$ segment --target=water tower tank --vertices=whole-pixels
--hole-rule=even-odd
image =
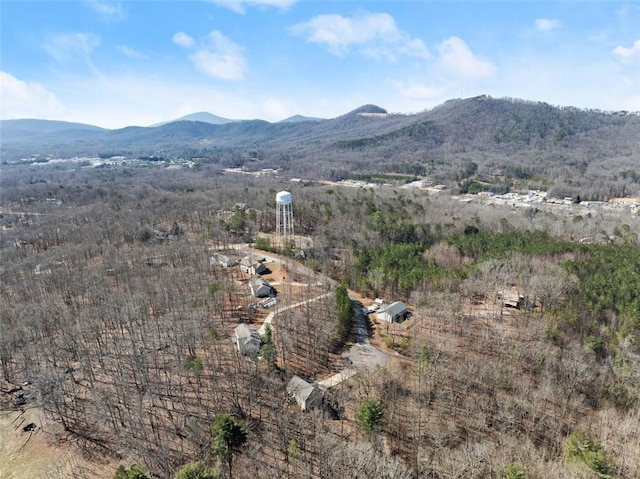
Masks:
[[[281,191],[277,193],[276,198],[276,203],[279,204],[291,204],[292,202],[292,196],[290,192],[285,191]]]
[[[295,242],[293,216],[292,194],[287,191],[279,191],[276,196],[276,245],[283,247],[289,247],[291,242]]]

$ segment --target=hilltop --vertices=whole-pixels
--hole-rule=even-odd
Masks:
[[[627,112],[606,112],[554,106],[539,102],[481,97],[452,100],[430,110],[410,115],[389,113],[379,106],[365,105],[337,118],[311,121],[287,121],[272,123],[260,120],[227,121],[218,117],[212,122],[197,121],[205,117],[197,114],[188,121],[175,121],[152,128],[132,127],[116,130],[104,130],[93,128],[71,129],[58,126],[54,129],[30,128],[27,122],[18,130],[14,121],[2,122],[3,145],[2,160],[10,162],[36,154],[49,154],[55,157],[117,155],[133,158],[151,156],[204,158],[208,162],[225,166],[285,169],[289,175],[340,180],[354,174],[410,174],[429,177],[440,183],[467,188],[474,181],[474,187],[503,192],[518,183],[521,188],[554,188],[556,196],[580,196],[584,199],[605,199],[612,196],[637,195],[640,191],[640,176],[635,173],[635,166],[640,159],[640,115]],[[570,178],[574,172],[578,172],[578,178]]]
[[[176,119],[151,125],[151,127],[156,127],[164,125],[175,122],[186,121],[196,121],[213,124],[221,124],[230,123],[238,120],[233,120],[225,118],[206,112],[197,112],[195,113],[189,114]]]

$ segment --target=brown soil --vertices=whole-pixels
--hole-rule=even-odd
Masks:
[[[111,478],[118,464],[102,461],[93,454],[90,458],[83,452],[77,439],[71,439],[58,423],[48,420],[40,408],[28,408],[23,410],[9,411],[0,411],[0,479],[27,478],[40,479],[76,477],[91,478]],[[26,431],[22,429],[31,424],[35,425],[34,430]]]

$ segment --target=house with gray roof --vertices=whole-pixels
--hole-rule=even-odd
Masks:
[[[210,266],[213,267],[217,265],[227,268],[228,267],[232,267],[238,264],[236,260],[226,255],[222,254],[216,254],[210,258]]]
[[[268,270],[264,263],[260,261],[254,260],[252,257],[248,256],[241,259],[239,264],[241,271],[252,275],[259,274],[265,274]]]
[[[255,330],[251,329],[247,324],[241,323],[234,329],[235,337],[235,342],[241,355],[256,355],[260,349],[261,345],[261,339],[259,333]]]
[[[261,298],[271,296],[274,292],[273,288],[267,282],[260,278],[254,278],[249,281],[250,290],[252,295],[257,298]]]
[[[406,317],[408,313],[407,306],[402,301],[397,301],[390,304],[384,304],[380,306],[377,312],[377,316],[380,320],[388,322],[399,322],[403,321]]]
[[[287,386],[287,393],[290,398],[295,399],[302,411],[318,410],[322,408],[323,398],[323,393],[316,384],[309,383],[295,374],[289,382]]]

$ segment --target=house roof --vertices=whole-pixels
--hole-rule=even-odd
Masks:
[[[234,331],[236,336],[238,339],[249,338],[251,337],[253,333],[249,327],[246,323],[241,323],[236,327]]]
[[[271,295],[274,291],[272,287],[265,281],[260,278],[252,278],[249,283],[250,290],[252,295],[256,297],[260,297],[267,296]]]
[[[260,260],[255,259],[251,256],[245,256],[240,260],[240,264],[244,266],[253,266],[255,267],[259,265],[263,265],[263,264]]]
[[[247,324],[241,322],[235,329],[235,334],[237,339],[238,349],[242,354],[250,353],[254,353],[259,350],[262,341],[258,332],[249,328]]]
[[[259,287],[263,286],[272,287],[266,281],[260,278],[251,278],[249,282],[250,286],[255,289],[259,288]]]
[[[378,311],[378,314],[387,314],[392,316],[396,316],[403,313],[407,310],[407,306],[401,301],[397,301],[387,305],[382,305]]]
[[[311,396],[316,388],[314,385],[307,382],[299,376],[295,375],[290,381],[287,386],[287,393],[293,396],[297,399],[299,403],[304,403],[309,396]]]
[[[237,264],[237,261],[229,256],[220,253],[213,255],[210,259],[210,263],[212,266],[216,264],[220,264],[224,265],[229,266],[236,264]]]
[[[259,274],[263,274],[268,270],[266,266],[260,261],[256,260],[252,260],[247,256],[240,261],[240,265],[241,269],[250,273]]]

